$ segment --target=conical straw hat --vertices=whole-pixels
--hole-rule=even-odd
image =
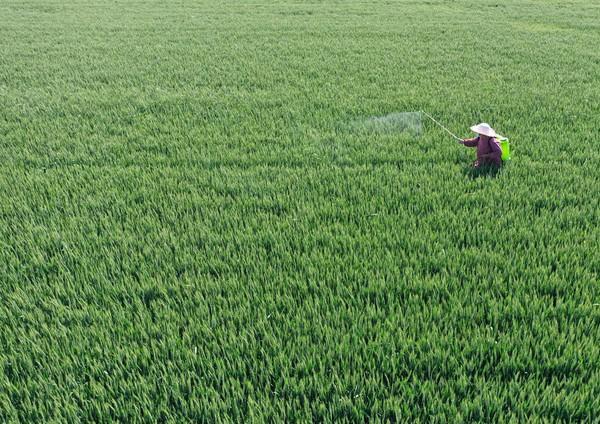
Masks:
[[[470,128],[473,132],[490,137],[501,137],[500,135],[495,132],[495,131],[489,124],[485,123],[480,123],[480,124],[473,126]]]

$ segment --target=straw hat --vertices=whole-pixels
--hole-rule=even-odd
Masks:
[[[495,138],[496,137],[501,137],[500,135],[495,132],[495,131],[489,124],[485,123],[481,123],[479,124],[471,127],[470,129],[475,133]]]

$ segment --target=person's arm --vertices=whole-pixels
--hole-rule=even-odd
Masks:
[[[466,146],[469,147],[475,147],[478,145],[479,137],[474,137],[476,138],[464,139],[463,139],[461,143]]]

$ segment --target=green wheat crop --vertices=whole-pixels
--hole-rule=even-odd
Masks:
[[[596,0],[491,0],[250,2],[216,1],[1,0],[0,5],[0,421],[323,422],[597,421],[600,416],[600,6]],[[424,109],[465,138],[470,126],[484,120],[511,139],[513,161],[496,173],[471,171],[474,151],[460,145],[425,120],[421,132],[356,130],[354,123]]]

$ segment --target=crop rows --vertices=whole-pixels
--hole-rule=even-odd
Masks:
[[[0,421],[198,421],[202,422],[329,421],[461,422],[596,421],[600,415],[600,199],[599,170],[600,55],[592,47],[600,43],[600,9],[589,1],[488,1],[372,2],[247,2],[6,1],[0,7]],[[470,169],[474,154],[425,121],[421,133],[357,130],[355,124],[394,113],[426,110],[465,138],[471,125],[485,120],[511,139],[514,160],[495,174]]]

